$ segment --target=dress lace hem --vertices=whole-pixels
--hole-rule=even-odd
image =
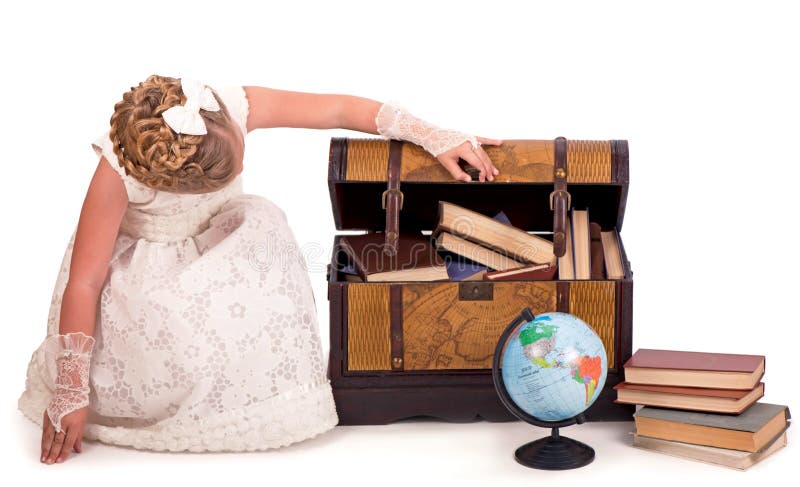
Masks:
[[[259,451],[284,447],[300,441],[313,438],[335,427],[339,421],[334,402],[330,382],[296,388],[250,407],[231,410],[225,413],[191,422],[179,420],[169,421],[139,428],[130,428],[119,426],[108,426],[87,422],[84,429],[84,439],[120,446],[128,446],[142,450],[182,452],[230,452]],[[18,400],[18,409],[29,419],[41,427],[43,419],[43,413],[49,400],[49,394],[29,388]]]

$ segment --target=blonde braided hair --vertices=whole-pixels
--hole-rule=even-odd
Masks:
[[[206,135],[177,134],[166,124],[161,114],[172,106],[184,104],[186,100],[179,79],[151,74],[145,81],[123,94],[123,99],[115,104],[111,120],[110,136],[120,166],[138,181],[152,188],[181,193],[202,193],[216,190],[228,183],[236,174],[236,156],[232,141],[239,130],[219,96],[211,89],[220,106],[219,112],[201,110],[207,129]]]

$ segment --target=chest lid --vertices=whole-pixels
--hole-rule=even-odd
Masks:
[[[594,141],[580,140],[542,140],[524,139],[504,140],[500,146],[482,145],[499,172],[493,181],[478,182],[476,169],[459,159],[459,165],[473,177],[473,182],[456,181],[439,161],[421,147],[409,142],[377,138],[332,138],[330,144],[328,182],[335,225],[338,230],[383,231],[386,227],[386,189],[395,186],[399,189],[399,227],[405,230],[431,230],[436,226],[438,201],[446,201],[491,216],[503,211],[514,226],[527,231],[552,232],[554,223],[551,199],[557,181],[566,182],[572,209],[590,209],[591,221],[599,223],[604,230],[614,228],[621,230],[628,191],[629,173],[627,140]],[[566,162],[565,171],[556,167],[557,160]],[[560,149],[562,156],[555,157]]]

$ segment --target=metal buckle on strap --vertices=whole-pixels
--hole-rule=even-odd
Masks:
[[[562,190],[557,190],[559,191],[555,191],[551,192],[550,197],[550,207],[551,211],[554,210],[554,197],[556,193],[565,193],[567,197],[567,203],[566,207],[568,211],[571,206],[571,195],[568,191]]]
[[[404,196],[401,190],[394,188],[390,188],[385,190],[382,194],[382,208],[386,210],[387,193],[393,192],[399,194],[399,209],[403,209]]]

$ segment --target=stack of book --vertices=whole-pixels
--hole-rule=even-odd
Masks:
[[[608,279],[622,279],[624,274],[618,234],[616,230],[602,231],[600,225],[589,220],[589,210],[577,210],[573,209],[570,216],[567,220],[566,235],[566,254],[558,259],[559,279],[565,280]]]
[[[615,386],[617,402],[644,406],[634,414],[636,429],[634,436],[634,446],[645,449],[740,469],[745,469],[782,448],[786,445],[786,430],[790,424],[791,417],[787,406],[757,402],[764,396],[764,384],[761,380],[765,371],[765,356],[639,349],[624,365],[625,381]]]
[[[419,233],[400,233],[397,253],[390,256],[382,252],[384,236],[381,232],[344,236],[340,241],[350,263],[343,271],[347,280],[371,282],[392,281],[481,280],[623,279],[624,273],[617,230],[602,231],[599,225],[589,221],[588,210],[573,210],[567,226],[567,251],[565,257],[555,258],[552,241],[512,225],[503,211],[491,217],[445,201],[439,201],[437,224],[429,237]]]
[[[440,201],[438,211],[438,222],[432,233],[436,249],[444,253],[452,280],[480,279],[493,280],[517,279],[534,280],[547,280],[555,278],[557,261],[551,241],[513,226],[502,211],[492,218],[448,202]],[[467,269],[464,273],[460,272],[461,268]]]

